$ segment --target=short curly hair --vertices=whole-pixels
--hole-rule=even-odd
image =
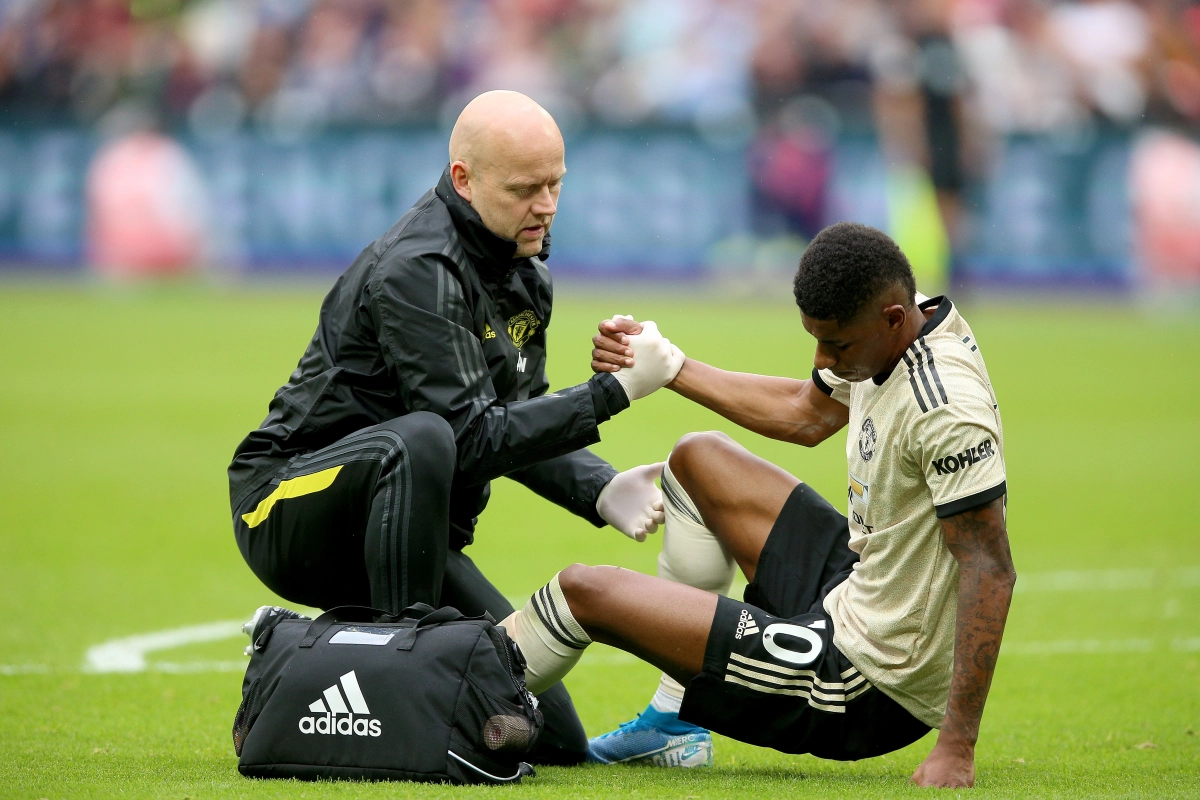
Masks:
[[[845,325],[856,317],[870,299],[889,287],[900,286],[906,291],[910,305],[915,299],[916,287],[911,265],[897,244],[882,231],[855,222],[839,222],[822,230],[812,240],[802,255],[793,285],[796,302],[804,314],[816,320],[836,320],[839,325]]]

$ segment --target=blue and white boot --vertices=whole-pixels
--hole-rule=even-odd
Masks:
[[[680,720],[678,714],[659,711],[650,706],[633,721],[622,724],[615,730],[589,740],[587,760],[592,763],[614,764],[619,763],[688,768],[712,766],[713,760],[712,736],[707,729]]]

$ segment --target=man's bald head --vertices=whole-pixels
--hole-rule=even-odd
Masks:
[[[549,113],[532,99],[518,92],[498,90],[483,93],[472,100],[461,113],[451,133],[449,152],[451,162],[462,160],[477,168],[504,163],[512,156],[540,149],[563,150],[563,140],[557,125]]]
[[[548,112],[526,95],[510,91],[491,91],[480,95],[471,101],[459,116],[451,135],[449,147],[452,180],[457,193],[470,203],[493,233],[517,243],[516,258],[538,254],[555,213],[562,177],[565,172],[563,139],[557,125]]]

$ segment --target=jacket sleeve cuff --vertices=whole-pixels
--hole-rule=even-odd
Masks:
[[[599,495],[608,484],[618,473],[617,469],[610,467],[594,477],[592,496],[588,505],[588,513],[580,515],[598,529],[604,527],[609,524],[600,516],[597,506]]]
[[[607,421],[613,416],[629,407],[630,403],[628,396],[622,386],[611,373],[597,373],[587,382],[591,393],[597,425]]]

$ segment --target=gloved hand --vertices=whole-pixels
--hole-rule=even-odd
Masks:
[[[613,478],[600,493],[596,505],[597,512],[606,522],[637,541],[643,542],[648,534],[656,532],[659,525],[665,522],[662,494],[654,480],[661,475],[665,461],[652,464],[639,466],[620,473]]]
[[[640,333],[628,337],[629,346],[633,351],[633,367],[623,367],[613,375],[625,390],[631,402],[646,396],[671,382],[682,368],[685,358],[684,354],[658,331],[657,325],[652,321],[646,321],[641,324],[642,329]]]

